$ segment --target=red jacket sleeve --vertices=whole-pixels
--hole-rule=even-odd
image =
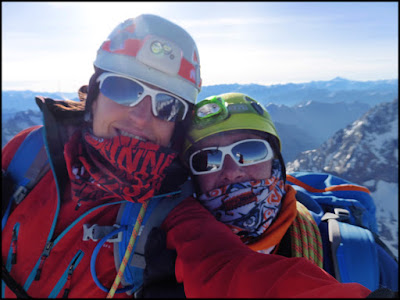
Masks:
[[[167,247],[177,251],[177,258],[175,268],[177,280],[184,283],[185,292],[187,297],[257,297],[288,298],[292,297],[303,298],[314,298],[365,297],[370,294],[370,290],[357,283],[340,283],[330,275],[304,258],[288,258],[272,254],[268,255],[255,252],[242,243],[238,237],[232,233],[227,226],[217,221],[208,211],[192,198],[188,198],[174,208],[163,223],[162,227],[167,233]]]

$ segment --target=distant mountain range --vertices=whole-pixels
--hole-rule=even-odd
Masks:
[[[368,104],[356,102],[348,102],[326,103],[310,101],[304,104],[300,104],[289,107],[285,105],[278,105],[270,103],[266,107],[275,123],[277,131],[281,138],[282,142],[282,154],[286,162],[294,159],[299,152],[316,148],[324,142],[339,129],[343,128],[358,118],[370,108]]]
[[[10,113],[6,119],[3,116],[2,121],[2,147],[13,137],[21,131],[25,129],[36,125],[43,124],[42,115],[39,109],[34,111],[30,109],[25,111],[19,111],[15,113]]]
[[[287,172],[308,171],[329,173],[361,185],[367,186],[372,193],[377,209],[377,216],[379,231],[382,238],[398,257],[398,98],[393,101],[382,103],[372,108],[360,118],[337,132],[318,148],[301,153],[294,161],[287,163]]]
[[[77,92],[73,93],[63,93],[37,92],[28,90],[22,91],[18,91],[6,90],[2,92],[2,118],[4,122],[4,118],[9,119],[14,114],[20,111],[27,110],[40,111],[35,101],[35,96],[40,96],[47,97],[55,99],[68,99],[72,100],[79,101]]]
[[[300,152],[317,147],[335,132],[357,119],[371,107],[378,103],[391,101],[398,96],[398,79],[371,81],[352,81],[338,77],[329,81],[312,81],[307,83],[295,84],[291,83],[266,86],[254,84],[227,84],[208,86],[204,86],[198,97],[199,100],[209,96],[229,92],[240,92],[248,95],[262,103],[269,111],[283,142],[283,153],[286,161],[292,160]],[[20,111],[32,110],[34,112],[39,110],[34,100],[35,96],[39,95],[56,99],[69,99],[78,101],[78,93],[57,93],[37,92],[29,91],[2,91],[2,125]],[[3,137],[2,142],[7,141],[10,137]]]
[[[374,105],[378,103],[391,101],[398,97],[398,79],[370,81],[354,81],[338,77],[328,81],[313,81],[306,83],[293,84],[295,83],[271,85],[268,86],[255,84],[226,84],[203,86],[198,98],[199,101],[209,96],[230,92],[238,92],[246,94],[255,99],[266,106],[270,103],[289,106],[304,104],[310,101],[325,103],[335,103],[340,102],[351,103],[356,102],[366,104],[370,106]],[[24,91],[2,91],[2,114],[19,111],[23,109],[39,110],[34,101],[34,97],[39,95],[56,99],[65,99],[78,100],[77,92],[59,93],[37,92],[28,90]]]
[[[313,101],[326,103],[347,102],[357,102],[372,105],[383,102],[391,101],[398,97],[398,79],[370,81],[354,81],[338,77],[328,81],[313,81],[306,83],[293,84],[295,83],[271,85],[267,86],[255,84],[224,84],[220,85],[204,86],[201,91],[198,98],[199,100],[210,96],[228,92],[237,92],[244,93],[257,100],[265,105],[269,103],[280,104],[291,106],[297,104],[305,103],[309,101]]]

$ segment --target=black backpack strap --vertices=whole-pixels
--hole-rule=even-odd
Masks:
[[[45,99],[41,97],[36,97],[36,101],[43,114],[43,118],[45,126],[45,133],[48,144],[49,151],[53,165],[55,166],[54,173],[60,189],[60,195],[64,195],[64,185],[60,185],[61,182],[66,182],[66,178],[68,178],[68,174],[64,157],[64,149],[63,138],[66,133],[62,132],[60,126],[50,108],[51,99]]]
[[[48,141],[48,149],[53,168],[54,175],[58,186],[59,186],[59,194],[63,195],[66,187],[65,182],[68,182],[68,173],[64,156],[64,146],[75,130],[79,129],[83,126],[84,106],[84,102],[80,102],[69,100],[56,100],[39,96],[34,98],[38,106],[42,112],[45,129],[46,140]]]
[[[7,270],[4,264],[2,262],[2,279],[5,283],[10,289],[17,297],[18,298],[22,298],[26,299],[31,298],[27,293],[22,287],[22,286],[17,283],[11,276]]]
[[[398,291],[393,291],[387,288],[382,287],[374,291],[365,298],[380,298],[378,299],[387,298],[392,298],[399,299],[399,296]]]

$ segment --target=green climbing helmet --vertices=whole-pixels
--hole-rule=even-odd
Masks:
[[[184,159],[189,150],[194,144],[207,137],[215,134],[235,130],[244,130],[242,129],[254,130],[273,135],[279,140],[279,149],[281,152],[281,142],[274,125],[268,112],[260,103],[246,95],[241,93],[226,93],[215,96],[211,96],[201,101],[195,105],[193,113],[191,126],[186,136],[182,155]]]

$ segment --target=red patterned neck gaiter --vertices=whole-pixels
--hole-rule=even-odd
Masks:
[[[87,130],[75,134],[66,145],[64,149],[69,176],[71,180],[72,198],[77,201],[79,206],[80,201],[93,201],[107,198],[142,203],[155,195],[159,190],[165,175],[165,170],[177,156],[177,151],[152,143],[124,136],[118,136],[111,138],[97,138]]]

